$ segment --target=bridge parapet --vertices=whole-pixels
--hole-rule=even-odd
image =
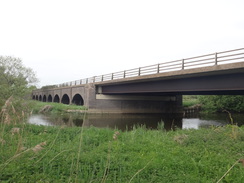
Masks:
[[[239,49],[231,50],[219,52],[188,58],[165,62],[157,64],[126,70],[108,74],[101,75],[69,82],[63,83],[56,86],[61,87],[67,87],[87,84],[92,83],[101,83],[110,81],[114,81],[128,78],[141,77],[152,75],[157,75],[161,73],[165,73],[175,71],[179,71],[197,68],[212,67],[228,64],[233,63],[231,64],[237,63],[244,62],[244,47]]]

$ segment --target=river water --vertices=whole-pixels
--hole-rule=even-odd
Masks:
[[[183,117],[170,115],[160,114],[90,114],[68,113],[63,114],[49,115],[35,114],[31,116],[28,120],[29,123],[38,125],[59,126],[80,126],[87,127],[92,126],[102,128],[108,127],[114,129],[126,130],[130,130],[137,126],[144,126],[149,129],[156,129],[160,126],[165,128],[167,130],[176,129],[187,129],[194,128],[192,129],[207,128],[213,126],[223,126],[231,123],[230,117],[227,113],[217,114],[195,114],[188,116]],[[233,120],[233,122],[239,125],[244,125],[244,114],[232,114],[231,117]]]

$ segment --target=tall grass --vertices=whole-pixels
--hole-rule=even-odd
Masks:
[[[200,96],[190,95],[184,95],[183,98],[183,107],[190,107],[195,105],[200,104],[199,97]]]
[[[7,124],[3,132],[1,124],[1,137],[5,142],[0,144],[0,181],[17,182],[195,182],[216,182],[221,179],[224,182],[244,182],[244,166],[236,161],[244,158],[244,127],[236,127],[235,134],[235,138],[233,135],[232,126],[220,127],[208,129],[192,130],[165,131],[159,130],[147,130],[143,127],[137,127],[132,130],[124,132],[105,128],[99,129],[94,127],[86,128],[71,127],[71,128],[40,126],[36,126],[22,123],[23,124]],[[18,132],[14,132],[13,128],[19,128]]]
[[[71,112],[73,111],[74,112],[83,111],[87,109],[85,106],[72,105],[68,105],[60,103],[44,102],[35,101],[31,101],[31,106],[33,110],[33,113],[37,113],[41,111],[45,106],[50,106],[49,111],[46,112],[53,113],[59,113],[71,111]]]

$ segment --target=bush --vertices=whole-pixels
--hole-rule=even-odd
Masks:
[[[202,104],[204,109],[209,112],[222,112],[223,110],[227,110],[233,112],[244,112],[244,96],[240,95],[234,95],[236,96],[230,95],[213,95],[209,96],[200,96],[199,99]]]

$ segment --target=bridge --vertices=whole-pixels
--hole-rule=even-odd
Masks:
[[[32,99],[47,102],[55,102],[67,104],[85,105],[90,112],[108,112],[131,113],[180,113],[182,108],[182,95],[218,95],[222,94],[229,95],[244,95],[244,48],[231,50],[183,59],[127,70],[93,77],[60,84],[56,85],[52,88],[45,88],[34,90],[32,94]]]

